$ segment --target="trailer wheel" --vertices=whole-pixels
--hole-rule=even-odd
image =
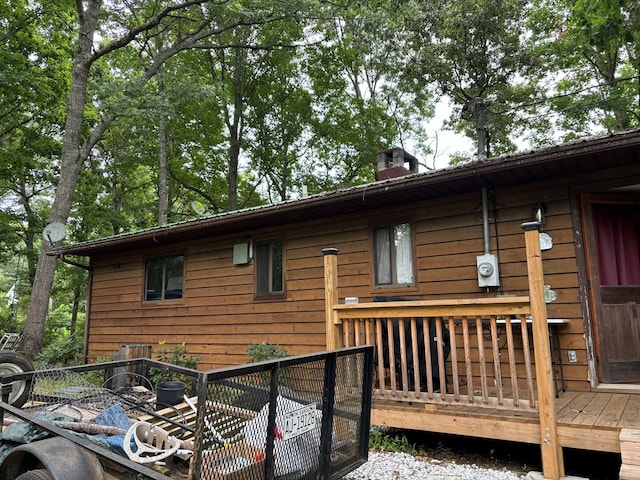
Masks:
[[[51,480],[51,478],[46,470],[38,469],[39,470],[34,470],[26,472],[16,477],[16,480]]]
[[[52,437],[20,445],[9,452],[0,465],[0,479],[5,480],[106,480],[106,476],[97,456],[93,453],[70,440],[63,437]]]
[[[33,365],[26,356],[19,353],[7,350],[0,350],[0,376],[9,375],[26,372],[33,371]],[[9,395],[8,403],[18,408],[25,404],[30,394],[31,384],[31,379],[12,381],[12,390]]]

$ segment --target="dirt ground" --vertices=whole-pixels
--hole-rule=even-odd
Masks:
[[[418,455],[445,461],[452,461],[499,469],[505,468],[523,475],[530,471],[542,471],[539,446],[520,443],[499,441],[404,430],[396,432],[406,436],[409,443],[415,445]],[[617,480],[621,462],[619,454],[604,453],[570,449],[564,449],[565,474],[586,478],[590,480]]]

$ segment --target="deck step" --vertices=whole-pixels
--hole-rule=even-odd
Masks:
[[[619,478],[621,480],[640,480],[640,430],[634,429],[622,429],[620,433],[620,446],[622,462]]]

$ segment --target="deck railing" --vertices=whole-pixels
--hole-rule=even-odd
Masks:
[[[562,450],[558,441],[557,424],[554,402],[553,370],[550,350],[539,234],[540,224],[536,222],[523,223],[529,291],[529,297],[499,297],[441,301],[437,300],[372,303],[340,304],[338,294],[337,249],[324,249],[326,336],[328,350],[345,346],[372,344],[377,352],[374,398],[435,404],[479,406],[536,410],[539,414],[543,471],[545,478],[558,479],[564,475]],[[531,316],[531,342],[527,328],[527,318]],[[447,332],[449,339],[448,349],[446,342]]]
[[[530,310],[528,297],[507,297],[498,299],[466,299],[443,301],[402,301],[378,303],[338,304],[333,306],[336,330],[342,346],[374,345],[376,354],[374,394],[376,399],[443,404],[531,410],[536,408],[536,392],[532,358],[532,349],[526,322]]]

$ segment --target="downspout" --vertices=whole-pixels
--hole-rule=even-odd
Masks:
[[[88,356],[88,346],[90,326],[91,299],[91,295],[93,278],[93,269],[88,267],[88,274],[87,295],[85,307],[85,323],[84,327],[83,356],[83,364],[86,364]]]

